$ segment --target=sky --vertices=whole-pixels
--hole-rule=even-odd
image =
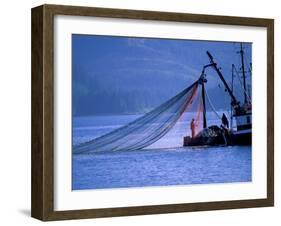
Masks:
[[[221,70],[227,82],[231,82],[231,65],[235,63],[237,70],[241,70],[241,60],[237,52],[240,50],[240,43],[228,42],[165,39],[153,38],[142,38],[88,35],[73,34],[72,38],[73,106],[75,115],[139,113],[145,112],[157,106],[190,85],[199,78],[203,66],[210,62],[206,53],[207,49],[211,53]],[[230,101],[217,74],[213,69],[209,68],[206,72],[208,81],[206,87],[210,97],[217,98],[214,101],[218,108],[222,108],[228,106]],[[249,71],[252,54],[252,47],[251,43],[243,43],[245,56],[245,68]],[[234,84],[235,94],[238,99],[242,99],[240,82],[237,75]],[[247,75],[247,84],[251,85],[251,76]]]

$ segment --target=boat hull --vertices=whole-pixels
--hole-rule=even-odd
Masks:
[[[249,130],[241,131],[234,132],[230,133],[229,142],[230,145],[251,145],[252,143],[252,132],[250,128]]]
[[[252,141],[252,134],[251,129],[243,131],[232,131],[228,132],[227,130],[220,128],[216,126],[212,126],[208,128],[207,128],[202,131],[196,136],[192,138],[189,136],[184,137],[183,144],[183,146],[209,146],[228,145],[251,145]]]

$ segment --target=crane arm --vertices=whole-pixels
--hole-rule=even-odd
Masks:
[[[239,104],[239,103],[234,95],[232,91],[225,80],[224,77],[221,72],[217,66],[217,65],[214,60],[213,57],[209,51],[206,52],[210,60],[211,65],[215,71],[216,71],[223,83],[230,96],[232,100],[231,104],[234,106],[240,105]]]

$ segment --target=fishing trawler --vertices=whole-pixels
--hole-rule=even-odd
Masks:
[[[233,82],[231,89],[210,52],[207,51],[210,63],[204,66],[201,74],[196,81],[157,107],[132,121],[114,130],[85,142],[74,146],[73,153],[78,154],[83,154],[98,153],[116,151],[131,151],[140,150],[151,145],[166,135],[180,120],[183,115],[188,112],[200,97],[199,109],[200,117],[203,115],[203,129],[198,133],[191,137],[189,136],[183,137],[183,146],[202,146],[206,145],[210,146],[223,145],[250,145],[252,137],[252,112],[251,99],[247,91],[244,64],[244,51],[241,43],[241,50],[239,51],[241,56],[241,72],[243,76],[243,84],[241,83],[244,94],[244,102],[240,103],[234,94],[233,89]],[[231,99],[231,126],[217,125],[207,126],[206,109],[206,101],[211,102],[205,89],[205,85],[207,81],[205,70],[211,68],[216,71]],[[234,118],[236,122],[235,128],[232,122]],[[217,116],[221,119],[221,117],[217,112]],[[233,64],[233,70],[236,68]],[[211,108],[215,111],[214,107]]]
[[[188,136],[184,137],[183,146],[221,145],[251,145],[252,139],[252,108],[251,99],[247,91],[246,80],[246,73],[244,63],[244,52],[243,47],[241,42],[239,51],[241,58],[241,70],[243,81],[242,88],[244,95],[244,103],[240,103],[234,94],[233,89],[233,74],[236,66],[232,64],[232,87],[230,88],[218,66],[210,52],[206,52],[210,60],[210,64],[204,66],[199,80],[202,90],[203,116],[203,130],[201,131],[193,137]],[[208,127],[207,125],[206,112],[206,105],[205,101],[206,97],[205,89],[205,85],[204,85],[207,81],[205,71],[205,69],[210,67],[214,69],[217,74],[224,85],[226,92],[230,95],[231,101],[231,125],[229,129],[224,126],[213,125]],[[236,128],[232,127],[233,123],[232,122],[233,118],[236,122]]]

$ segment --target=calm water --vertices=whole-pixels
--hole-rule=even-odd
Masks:
[[[120,152],[90,155],[73,155],[73,189],[121,188],[126,187],[160,186],[167,185],[201,184],[212,183],[247,182],[251,181],[252,175],[252,155],[250,146],[239,147],[235,146],[229,147],[216,147],[182,148],[182,137],[189,134],[188,128],[186,128],[187,122],[183,120],[176,125],[174,129],[156,143],[145,149],[139,151],[129,152]],[[140,116],[137,115],[131,115],[127,116],[110,116],[78,117],[73,119],[73,143],[76,144],[92,139],[115,129]],[[220,121],[210,114],[208,124],[215,124]]]

